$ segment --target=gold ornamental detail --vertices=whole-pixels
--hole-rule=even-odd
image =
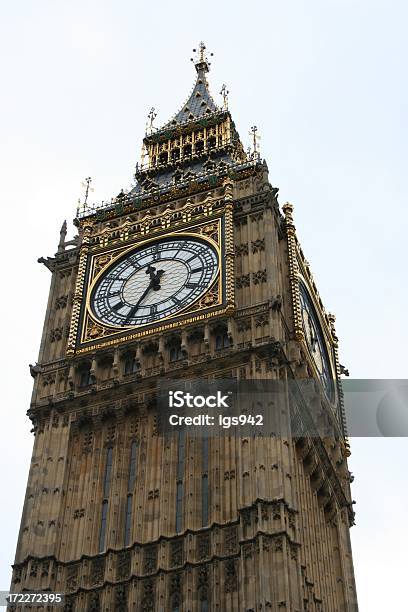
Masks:
[[[93,233],[90,244],[93,248],[104,248],[118,243],[122,243],[152,234],[158,232],[162,232],[170,229],[174,231],[180,227],[193,221],[211,217],[215,213],[222,213],[225,208],[225,203],[223,199],[214,197],[210,191],[202,202],[196,202],[188,198],[184,206],[177,209],[167,206],[165,210],[157,214],[153,214],[149,211],[140,219],[135,220],[128,216],[120,226],[114,226],[109,220],[98,232]]]

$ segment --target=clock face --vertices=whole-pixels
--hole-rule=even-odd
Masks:
[[[307,344],[320,378],[321,383],[328,399],[332,400],[334,396],[334,388],[329,359],[323,334],[312,302],[305,286],[301,282],[300,287],[300,295],[301,311],[303,327]]]
[[[145,325],[176,314],[194,302],[210,287],[218,272],[218,253],[209,242],[195,238],[181,237],[177,238],[159,240],[137,248],[110,266],[98,281],[92,292],[91,299],[91,309],[99,321],[110,326],[123,327]]]

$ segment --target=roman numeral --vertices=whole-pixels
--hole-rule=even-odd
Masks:
[[[112,310],[116,311],[123,307],[125,304],[120,301],[118,303],[113,306],[112,305]]]
[[[198,287],[199,285],[199,283],[195,283],[189,282],[185,284],[185,287],[189,289],[194,289]]]
[[[200,267],[196,268],[192,270],[191,269],[191,274],[198,273],[196,272],[201,272],[203,269],[203,267]]]

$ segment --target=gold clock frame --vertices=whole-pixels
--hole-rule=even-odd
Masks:
[[[198,323],[212,317],[233,312],[234,308],[233,237],[232,202],[226,202],[221,210],[202,221],[194,223],[183,223],[172,230],[159,227],[135,239],[102,248],[96,244],[91,246],[91,237],[94,220],[90,219],[84,221],[84,236],[80,257],[67,352],[68,355],[80,354],[132,340],[136,340],[174,329],[182,325]],[[95,284],[111,265],[128,252],[159,239],[169,238],[186,236],[207,242],[216,250],[218,258],[218,271],[207,290],[192,303],[180,311],[151,324],[120,328],[103,324],[93,315],[90,305],[91,294]]]

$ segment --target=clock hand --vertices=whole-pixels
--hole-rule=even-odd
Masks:
[[[137,311],[142,301],[146,298],[148,294],[151,289],[156,290],[156,291],[160,289],[160,277],[164,274],[164,270],[159,270],[156,275],[156,269],[152,266],[149,265],[146,270],[146,274],[150,274],[150,283],[137,302],[132,308],[125,319],[126,324],[130,318],[131,319]]]
[[[137,302],[131,309],[128,314],[125,320],[125,325],[128,321],[128,320],[132,318],[138,309],[141,303],[145,298],[149,292],[152,286],[150,282],[149,285],[143,293]]]

